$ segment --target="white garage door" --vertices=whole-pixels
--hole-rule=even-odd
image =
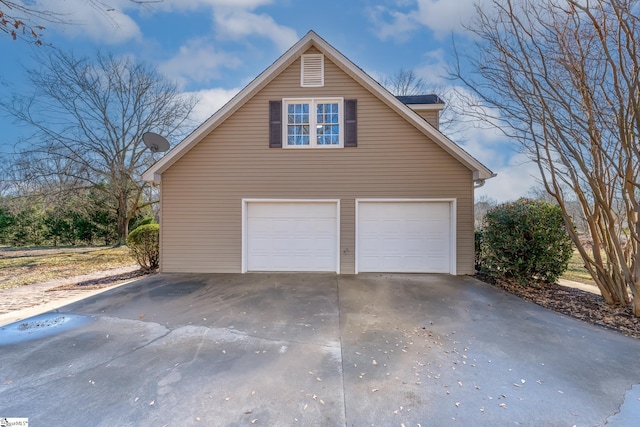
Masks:
[[[452,224],[450,202],[369,202],[359,201],[358,205],[357,234],[357,268],[359,272],[404,272],[427,273],[451,273]]]
[[[246,206],[246,254],[248,271],[297,271],[338,272],[337,250],[338,240],[338,202],[248,202]]]

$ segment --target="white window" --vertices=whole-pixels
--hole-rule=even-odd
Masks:
[[[284,147],[292,148],[309,147],[343,147],[343,100],[339,98],[317,98],[313,99],[283,99],[284,118],[283,122]]]

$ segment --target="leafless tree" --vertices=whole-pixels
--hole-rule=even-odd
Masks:
[[[477,230],[481,229],[484,223],[484,218],[487,212],[498,205],[496,200],[485,195],[482,195],[475,200],[474,207],[475,229]]]
[[[42,58],[41,68],[27,72],[35,93],[15,95],[12,100],[0,104],[2,108],[21,122],[36,130],[16,159],[15,169],[22,175],[14,181],[33,187],[53,189],[92,188],[103,192],[111,198],[118,220],[118,232],[121,243],[127,237],[129,222],[136,212],[151,201],[143,197],[149,186],[141,180],[141,173],[153,163],[153,157],[142,141],[143,132],[153,131],[169,137],[181,137],[185,131],[185,123],[196,102],[194,98],[184,96],[174,83],[168,81],[151,68],[128,57],[122,58],[99,54],[93,59],[56,52]]]
[[[380,79],[380,84],[395,96],[409,96],[433,94],[437,95],[445,104],[443,109],[440,113],[439,122],[439,130],[451,138],[455,138],[458,142],[462,139],[462,135],[467,126],[461,126],[461,123],[455,119],[458,115],[452,103],[456,97],[449,86],[441,85],[433,85],[429,84],[412,69],[401,68],[390,75],[383,75]]]
[[[564,189],[563,193],[567,196],[571,196],[573,198],[563,200],[567,212],[571,219],[571,223],[582,240],[587,239],[584,243],[588,243],[589,239],[589,232],[587,222],[579,202],[573,196],[574,192],[569,189]],[[555,197],[548,193],[546,187],[542,184],[529,188],[527,196],[529,199],[542,201],[550,203],[554,205],[558,205],[558,201]]]
[[[608,304],[630,307],[640,317],[640,144],[640,3],[636,0],[492,0],[490,8],[477,8],[476,21],[470,28],[476,36],[474,53],[463,58],[460,54],[452,73],[485,104],[501,112],[499,117],[483,117],[488,121],[499,123],[504,133],[520,143],[539,168],[545,188],[562,209],[566,221],[570,226],[571,216],[568,201],[577,201],[586,221],[591,244],[586,243],[572,226],[568,227],[578,251]]]
[[[407,69],[401,68],[391,75],[386,75],[382,77],[380,83],[392,93],[397,96],[402,96],[423,95],[427,94],[428,86],[424,79],[418,76],[413,69]]]
[[[32,42],[38,45],[42,45],[42,32],[48,24],[67,24],[72,23],[70,16],[58,12],[52,9],[44,9],[35,5],[31,2],[18,1],[0,0],[0,31],[5,32],[15,40],[20,39]],[[101,0],[87,0],[87,4],[93,7],[105,16],[109,20],[109,12],[113,9]],[[164,0],[129,0],[130,2],[145,5],[151,3],[159,3]]]

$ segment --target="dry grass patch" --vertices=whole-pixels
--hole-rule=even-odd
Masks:
[[[568,269],[561,277],[563,279],[586,284],[597,286],[595,282],[592,278],[590,274],[584,266],[584,263],[578,251],[574,249],[572,257],[569,262]]]
[[[70,277],[137,264],[129,254],[129,249],[125,246],[121,247],[45,248],[0,248],[0,289],[5,289],[39,283],[55,279]]]

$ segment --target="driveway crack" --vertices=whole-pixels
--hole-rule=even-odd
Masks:
[[[638,393],[640,396],[640,384],[633,384],[627,388],[624,394],[621,402],[616,411],[605,419],[604,425],[608,425],[612,422],[614,422],[614,425],[620,425],[620,420],[615,420],[616,417],[620,417],[625,409],[625,405],[629,405],[632,401],[632,393],[634,388],[638,387]],[[637,398],[640,400],[640,397]]]

